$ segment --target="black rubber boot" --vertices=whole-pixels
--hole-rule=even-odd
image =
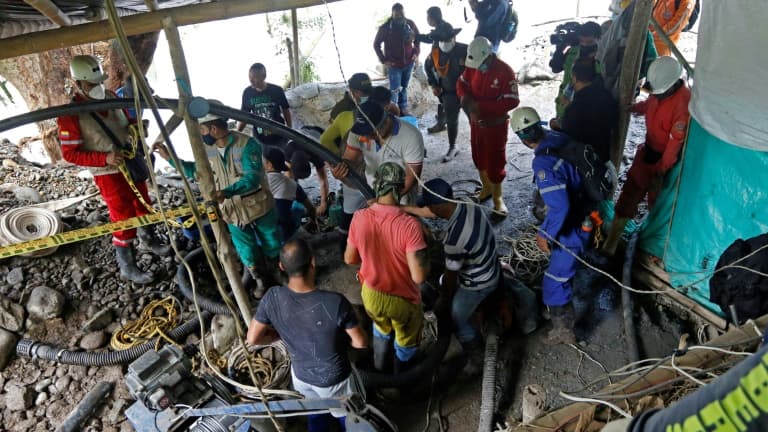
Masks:
[[[151,226],[146,226],[137,228],[137,234],[140,241],[139,248],[144,250],[148,250],[159,256],[167,256],[172,253],[172,249],[170,245],[163,243],[157,235],[153,227]]]
[[[253,294],[256,299],[261,299],[265,293],[266,289],[262,280],[257,273],[255,267],[246,267],[241,278],[241,282],[243,286],[246,290],[253,290]]]
[[[576,344],[576,338],[573,330],[574,322],[574,313],[572,305],[570,303],[566,305],[557,307],[553,306],[549,306],[551,320],[554,327],[548,332],[547,337],[544,341],[544,345]]]
[[[131,246],[123,247],[115,245],[116,256],[119,268],[121,279],[142,285],[148,284],[154,282],[154,276],[150,273],[141,271],[136,265],[133,250]]]
[[[484,363],[484,345],[482,339],[479,338],[468,342],[461,343],[463,355],[466,360],[464,367],[460,373],[465,377],[473,377],[482,374]]]
[[[383,373],[387,368],[387,366],[392,364],[392,359],[394,352],[394,347],[392,339],[385,339],[380,337],[374,336],[372,342],[374,365],[374,369]]]

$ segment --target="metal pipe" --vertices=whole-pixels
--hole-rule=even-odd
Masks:
[[[114,382],[99,382],[82,400],[68,416],[60,426],[56,430],[56,432],[72,432],[80,430],[80,426],[93,412],[98,405],[106,400],[106,398],[112,390],[114,386]]]
[[[24,0],[24,2],[31,6],[42,14],[52,22],[62,27],[71,26],[72,22],[68,15],[67,15],[54,3],[50,0]]]

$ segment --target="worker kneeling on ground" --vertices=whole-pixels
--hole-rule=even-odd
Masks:
[[[445,272],[442,278],[441,296],[436,306],[437,314],[449,308],[454,325],[456,336],[469,360],[466,371],[479,372],[482,361],[483,338],[470,322],[470,318],[479,305],[500,285],[501,269],[498,259],[495,235],[488,219],[480,206],[454,201],[452,188],[444,179],[436,178],[425,183],[418,205],[424,208],[409,208],[405,210],[424,217],[437,217],[448,220],[443,241],[445,257]]]
[[[149,175],[140,136],[132,136],[132,122],[126,110],[117,109],[95,112],[86,112],[57,118],[63,158],[68,162],[88,168],[108,208],[111,221],[116,222],[139,216],[143,216],[152,212],[146,181]],[[78,55],[70,60],[70,71],[76,85],[73,101],[79,103],[116,98],[116,94],[105,90],[103,82],[108,78],[97,59],[87,55]],[[137,235],[137,229],[114,231],[112,242],[115,249],[121,278],[139,284],[149,284],[155,279],[151,273],[141,271],[136,265],[133,249],[133,243]],[[138,228],[138,236],[143,246],[159,255],[169,255],[170,247],[166,244],[162,244],[151,227]]]
[[[405,212],[399,205],[401,191],[405,181],[405,173],[402,167],[392,162],[384,162],[376,171],[373,186],[376,196],[376,201],[367,208],[356,211],[351,222],[344,260],[348,265],[361,264],[358,276],[362,286],[362,298],[364,307],[373,322],[373,334],[374,368],[384,371],[394,348],[395,354],[394,373],[405,371],[418,350],[423,320],[420,291],[418,285],[424,282],[428,269],[426,257],[426,244],[419,221]]]
[[[244,274],[260,282],[255,296],[261,298],[265,289],[277,283],[277,263],[281,245],[281,234],[274,200],[270,191],[263,165],[261,144],[253,138],[241,133],[229,130],[226,119],[210,113],[198,120],[208,159],[214,174],[215,189],[212,197],[220,203],[221,216],[227,224],[232,240],[240,258],[247,270]],[[196,174],[195,162],[181,161],[181,167],[175,167],[167,148],[161,144],[155,144],[154,149],[159,155],[187,177],[193,178]],[[209,101],[213,104],[222,105],[217,101]]]
[[[653,207],[666,175],[678,162],[686,135],[690,118],[688,107],[691,96],[691,92],[682,78],[682,67],[678,61],[671,57],[659,57],[650,65],[647,78],[651,88],[651,94],[646,101],[638,103],[631,107],[632,112],[646,115],[646,141],[638,149],[615,207],[616,217],[604,247],[605,252],[612,256],[616,249],[626,224],[637,212],[638,206],[647,194],[649,210]]]
[[[583,253],[589,240],[590,234],[582,229],[582,224],[591,209],[583,204],[584,200],[579,198],[582,187],[582,176],[573,164],[548,153],[548,149],[556,149],[568,145],[571,140],[567,135],[552,131],[547,131],[541,126],[539,114],[531,107],[521,107],[513,112],[511,121],[513,130],[526,146],[534,150],[535,154],[532,164],[536,185],[549,210],[540,228],[536,240],[538,247],[544,252],[550,255],[550,262],[542,280],[543,300],[550,312],[553,328],[548,334],[545,343],[549,345],[575,343],[573,328],[575,316],[571,301],[573,293],[572,281],[578,264],[577,257]]]
[[[270,325],[285,343],[292,362],[291,371],[294,389],[308,399],[333,398],[348,396],[353,393],[364,394],[361,384],[353,372],[347,353],[347,340],[354,349],[365,349],[367,345],[366,335],[359,325],[351,305],[345,297],[338,293],[315,289],[316,262],[309,244],[304,239],[297,239],[289,241],[281,250],[279,266],[288,276],[288,285],[275,287],[267,292],[259,304],[257,311],[249,326],[247,337],[247,344],[267,344],[276,339],[274,332],[269,331]],[[331,419],[328,414],[308,416],[308,432],[328,431]],[[331,410],[332,415],[338,419],[344,431],[344,410]]]

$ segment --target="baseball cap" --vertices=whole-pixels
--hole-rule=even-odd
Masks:
[[[271,163],[276,171],[282,172],[289,171],[285,163],[285,156],[283,152],[280,148],[274,147],[267,147],[264,153],[264,158]]]
[[[294,179],[299,180],[304,179],[309,177],[311,173],[310,159],[307,153],[301,150],[295,150],[291,156],[290,161],[291,167],[291,171],[294,177]]]
[[[369,100],[360,105],[360,108],[355,113],[355,121],[350,131],[361,136],[367,136],[372,134],[374,130],[374,127],[377,128],[381,125],[386,117],[383,107],[377,102],[372,100]]]
[[[417,201],[417,206],[422,207],[443,204],[449,202],[445,199],[453,200],[453,190],[449,183],[439,177],[428,181],[424,185],[423,190]]]
[[[365,73],[355,73],[349,78],[348,83],[348,87],[352,90],[362,91],[367,94],[369,93],[372,87],[371,80],[369,76]]]

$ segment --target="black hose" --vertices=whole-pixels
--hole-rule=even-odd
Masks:
[[[634,306],[632,296],[629,290],[622,288],[622,294],[623,314],[627,351],[630,362],[635,362],[639,360],[639,353],[636,330],[634,322]],[[636,229],[631,235],[625,253],[625,261],[623,265],[622,276],[622,284],[625,286],[631,286],[632,267],[640,230]]]
[[[200,308],[214,314],[227,315],[231,315],[229,308],[222,302],[207,298],[198,292],[196,294],[197,302]],[[179,265],[176,273],[175,280],[178,285],[181,292],[184,297],[192,303],[195,297],[191,285],[188,273],[185,265]],[[196,268],[193,265],[194,261],[205,257],[203,248],[201,247],[188,253],[184,258],[184,262],[192,268]]]
[[[149,350],[154,348],[156,344],[155,340],[123,350],[117,351],[96,352],[80,351],[71,351],[41,342],[37,342],[29,339],[23,339],[17,343],[16,354],[21,357],[46,360],[64,364],[88,366],[104,366],[125,364],[133,361]],[[199,328],[199,320],[197,317],[177,327],[167,334],[171,340],[180,340]],[[206,312],[201,313],[203,320],[208,320],[212,314]]]
[[[221,105],[210,105],[210,113],[270,130],[274,134],[293,140],[300,149],[331,164],[338,164],[341,160],[338,155],[321,146],[315,139],[275,121]],[[131,98],[124,99],[110,99],[95,101],[80,102],[46,108],[0,120],[0,133],[30,123],[39,122],[57,117],[85,112],[103,111],[113,109],[130,109],[135,108],[135,100]],[[351,170],[347,179],[367,198],[373,198],[374,194],[364,178]],[[161,109],[167,109],[176,110],[179,100],[155,98]],[[151,108],[146,100],[141,100],[140,105],[145,108]],[[165,126],[159,125],[163,130]]]

